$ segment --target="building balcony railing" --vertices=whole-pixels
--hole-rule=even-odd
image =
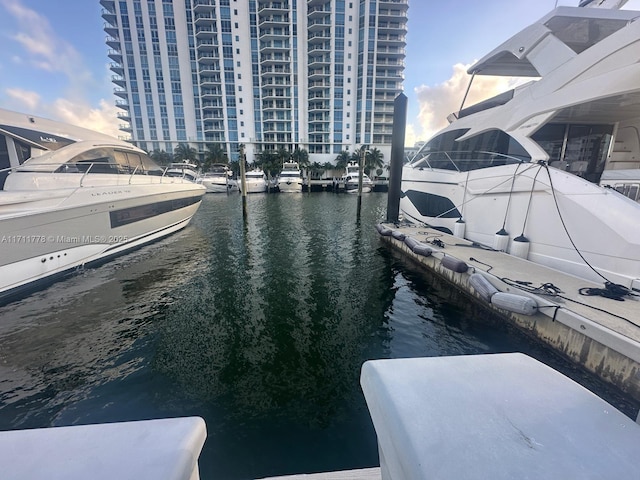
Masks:
[[[288,25],[290,22],[289,16],[285,14],[286,15],[269,15],[259,16],[258,23],[258,27],[263,28],[271,25],[275,26]]]
[[[124,68],[121,63],[111,62],[109,65],[110,70],[117,74],[122,75],[124,74]]]
[[[110,23],[115,24],[115,22],[117,18],[117,16],[115,12],[115,6],[114,4],[114,9],[102,9],[101,11],[101,15],[103,19]]]
[[[217,53],[209,51],[203,51],[198,54],[197,59],[201,64],[209,64],[218,63],[220,59],[220,57]]]
[[[117,50],[113,49],[110,49],[107,54],[109,58],[119,63],[122,63],[122,59],[123,57],[121,52]]]
[[[212,13],[197,13],[194,18],[194,22],[196,26],[205,25],[210,25],[216,22],[216,16]]]
[[[215,7],[217,2],[215,1],[217,0],[193,0],[193,7],[195,12],[205,11],[209,11]]]
[[[120,86],[120,87],[124,87],[126,84],[126,79],[121,75],[112,75],[111,78],[112,83],[114,83]]]
[[[282,11],[288,11],[290,7],[289,2],[283,1],[277,2],[279,1],[270,2],[260,2],[258,8],[258,14],[262,14],[273,11],[273,12]]]
[[[103,28],[106,34],[113,37],[117,37],[119,33],[117,25],[112,25],[108,23],[104,23]]]
[[[113,89],[113,93],[118,96],[122,98],[127,98],[128,96],[128,91],[124,88],[116,87]]]
[[[196,28],[196,32],[195,33],[197,38],[209,38],[212,36],[217,35],[217,29],[213,26],[203,27],[205,26],[200,26]]]

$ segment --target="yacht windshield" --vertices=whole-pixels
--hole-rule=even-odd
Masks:
[[[491,130],[464,140],[458,141],[469,129],[460,129],[442,133],[423,146],[412,160],[411,163],[414,168],[429,168],[459,171],[467,171],[501,165],[526,162],[530,161],[531,157],[519,143],[505,132],[498,130]]]
[[[116,174],[143,174],[162,175],[163,171],[151,158],[144,154],[133,151],[123,151],[110,148],[101,147],[91,149],[83,152],[75,156],[59,167],[56,171],[58,173],[84,173],[95,174],[99,173]]]

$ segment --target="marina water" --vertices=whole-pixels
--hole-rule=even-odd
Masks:
[[[207,421],[208,437],[199,462],[202,479],[248,479],[279,475],[378,466],[376,438],[359,384],[360,367],[367,359],[472,354],[518,351],[529,354],[567,374],[632,416],[638,409],[624,397],[516,331],[482,315],[452,292],[381,243],[374,226],[386,217],[386,193],[363,195],[361,215],[357,214],[357,196],[324,192],[248,196],[244,217],[241,195],[207,195],[191,224],[181,232],[94,269],[80,271],[69,278],[0,309],[0,430],[4,430],[199,415]]]

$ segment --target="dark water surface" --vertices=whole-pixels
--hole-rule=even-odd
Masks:
[[[522,351],[539,359],[577,380],[631,416],[637,406],[517,332],[477,315],[454,294],[396,255],[380,241],[373,225],[385,218],[387,194],[373,193],[362,196],[362,215],[356,219],[356,196],[315,193],[248,196],[245,222],[240,195],[207,195],[191,225],[177,234],[97,268],[83,272],[24,299],[0,308],[0,430],[135,420],[192,415],[203,416],[209,433],[200,461],[202,479],[249,479],[267,476],[365,467],[378,465],[376,438],[359,384],[360,366],[367,359]]]

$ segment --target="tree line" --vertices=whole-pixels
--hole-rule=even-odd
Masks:
[[[335,164],[328,162],[322,164],[318,162],[310,162],[308,150],[296,148],[292,152],[284,148],[276,150],[266,150],[259,153],[251,167],[246,162],[246,157],[244,153],[244,145],[240,144],[238,149],[239,157],[244,159],[246,168],[259,168],[272,177],[278,176],[284,162],[289,161],[297,162],[301,170],[306,170],[312,178],[320,178],[325,171],[335,170],[340,171],[345,170],[348,163],[352,161],[359,162],[364,149],[364,171],[368,176],[375,172],[379,177],[383,172],[384,156],[379,149],[363,146],[350,153],[344,149],[335,157]],[[194,148],[186,144],[179,144],[171,154],[161,150],[154,150],[149,156],[160,165],[167,165],[173,162],[187,162],[195,164],[204,172],[209,171],[214,164],[226,164],[237,176],[239,172],[239,163],[235,161],[229,161],[226,150],[219,144],[208,144],[203,156]]]

